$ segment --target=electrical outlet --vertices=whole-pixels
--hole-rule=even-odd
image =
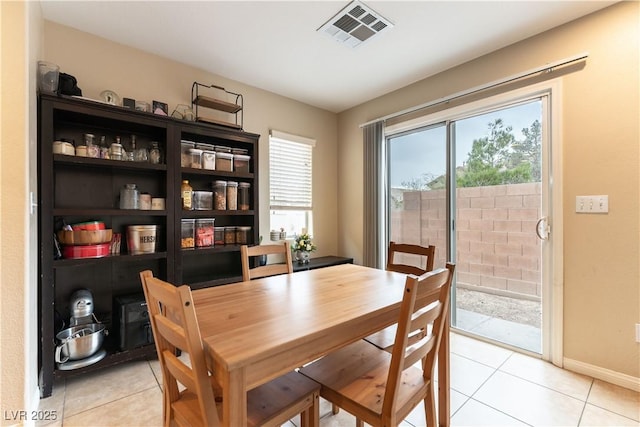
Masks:
[[[640,343],[640,323],[639,323],[634,326],[636,326],[635,330],[636,328],[636,342]]]
[[[576,213],[608,213],[609,208],[608,203],[608,195],[594,195],[590,196],[576,196]]]

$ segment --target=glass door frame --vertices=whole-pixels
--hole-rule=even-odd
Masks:
[[[446,127],[447,139],[451,141],[456,120],[535,99],[543,99],[542,117],[545,122],[542,145],[543,166],[542,173],[542,216],[549,218],[548,224],[551,232],[548,240],[542,242],[542,299],[543,308],[542,313],[542,358],[558,366],[563,367],[563,220],[562,187],[562,135],[561,131],[562,87],[561,77],[527,86],[480,100],[457,106],[386,127],[385,132],[385,140],[403,133],[444,123]],[[452,177],[455,170],[454,142],[446,144],[448,168],[446,175],[447,213],[447,260],[455,260],[455,245],[453,241],[455,221],[455,197]],[[386,231],[380,235],[386,240],[384,248],[389,242],[389,216],[385,222]],[[385,199],[386,207],[385,212],[389,215],[389,191],[386,191]],[[452,292],[452,301],[455,301],[455,288]],[[387,172],[390,159],[386,156]]]

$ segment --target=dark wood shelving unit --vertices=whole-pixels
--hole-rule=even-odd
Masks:
[[[252,226],[249,244],[258,243],[258,135],[242,131],[232,127],[190,122],[72,97],[43,94],[39,96],[38,180],[39,252],[39,364],[41,397],[51,396],[53,379],[78,375],[131,360],[155,356],[155,345],[146,345],[124,351],[117,346],[119,332],[114,325],[115,298],[142,292],[138,272],[150,268],[155,275],[175,284],[187,283],[196,289],[227,284],[241,280],[240,246],[232,245],[181,250],[181,219],[215,218],[215,226]],[[103,347],[108,353],[103,360],[79,369],[61,371],[55,363],[56,334],[59,330],[60,318],[67,322],[70,316],[68,305],[70,295],[80,287],[92,291],[96,315],[109,331]],[[101,221],[115,233],[122,233],[122,253],[99,258],[71,259],[54,259],[54,235],[63,225],[86,221]],[[155,164],[53,154],[53,141],[65,138],[80,145],[85,133],[96,134],[96,141],[104,134],[109,145],[119,135],[125,146],[132,134],[136,135],[138,148],[157,141],[163,153],[163,164]],[[211,183],[217,179],[251,183],[251,211],[185,211],[181,210],[180,187],[182,179],[189,179],[195,190],[211,190]],[[249,173],[243,173],[182,168],[180,164],[180,143],[182,139],[246,150],[251,157]],[[159,225],[159,251],[140,255],[129,255],[126,245],[126,226],[146,224]],[[166,210],[119,210],[119,191],[126,183],[136,183],[141,191],[165,199]],[[203,105],[232,109],[217,102],[202,98]]]

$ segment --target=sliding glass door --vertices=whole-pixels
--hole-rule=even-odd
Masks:
[[[443,267],[448,257],[447,241],[446,206],[446,191],[447,151],[446,138],[447,129],[445,122],[413,130],[388,138],[388,168],[389,176],[388,195],[389,241],[417,244],[427,246],[431,244],[436,246],[436,256],[435,267]],[[404,262],[412,262],[409,258]]]
[[[541,176],[541,142],[542,104],[539,99],[521,104],[458,120],[452,123],[452,139],[455,156],[455,239],[457,272],[456,289],[452,303],[454,317],[452,324],[460,329],[537,353],[542,353],[541,323],[542,319],[541,304],[542,289],[541,276],[541,241],[536,234],[536,223],[541,216],[542,201]]]
[[[456,278],[452,295],[452,326],[464,331],[536,353],[542,353],[542,308],[544,264],[542,254],[547,223],[539,220],[544,217],[543,199],[548,196],[549,189],[543,166],[543,150],[547,123],[544,97],[534,97],[510,104],[447,117],[437,123],[389,135],[387,139],[388,173],[388,232],[390,241],[436,246],[436,267],[442,267],[448,259],[456,263]]]

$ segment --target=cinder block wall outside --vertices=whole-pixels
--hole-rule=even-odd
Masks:
[[[538,300],[541,295],[541,246],[535,232],[536,221],[541,217],[541,183],[526,183],[457,189],[456,199],[457,257],[456,263],[457,286],[471,288],[499,294],[517,296]],[[427,245],[432,244],[436,246],[436,266],[444,266],[446,258],[446,210],[444,190],[427,191],[403,191],[403,208],[391,210],[391,241]]]

